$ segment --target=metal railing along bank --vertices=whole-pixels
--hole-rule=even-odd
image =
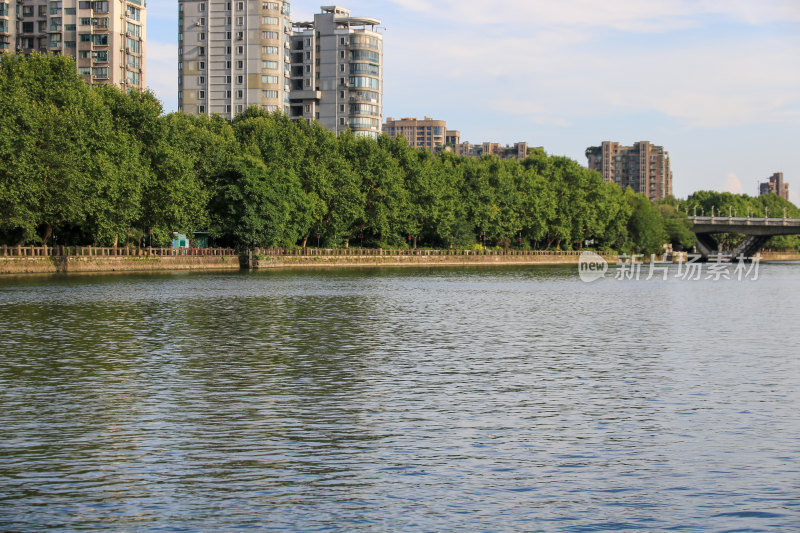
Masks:
[[[553,251],[506,249],[495,250],[453,249],[383,249],[361,248],[256,248],[253,252],[254,256],[262,255],[278,257],[353,256],[566,256],[579,256],[582,251]],[[122,247],[62,246],[49,247],[45,246],[13,246],[1,245],[0,250],[0,257],[162,257],[185,256],[236,256],[241,253],[229,248],[144,248]]]
[[[254,255],[262,254],[266,256],[281,257],[298,256],[302,257],[325,256],[579,256],[583,251],[546,251],[507,249],[494,250],[490,249],[483,250],[443,249],[398,249],[344,248],[298,248],[294,249],[274,248],[268,248],[260,249],[254,249]]]
[[[223,248],[144,248],[122,247],[64,246],[47,247],[25,246],[13,246],[1,245],[0,250],[0,257],[136,257],[161,257],[184,256],[236,256],[237,252],[233,249]]]

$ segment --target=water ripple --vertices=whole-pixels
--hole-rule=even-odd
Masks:
[[[604,282],[583,285],[572,268],[502,268],[144,275],[0,279],[0,407],[0,530],[87,529],[178,531],[245,529],[315,531],[429,530],[524,531],[606,531],[610,530],[767,531],[800,529],[800,365],[796,324],[800,316],[800,265],[767,265],[758,283]]]

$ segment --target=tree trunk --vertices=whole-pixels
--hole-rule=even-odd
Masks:
[[[48,241],[51,237],[53,233],[53,226],[48,224],[46,226],[45,224],[44,234],[42,238],[42,241],[43,245],[46,245]]]
[[[307,241],[309,237],[310,233],[307,233],[303,238],[302,244],[302,248],[305,249],[307,244]]]

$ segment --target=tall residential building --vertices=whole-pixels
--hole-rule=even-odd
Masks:
[[[290,1],[234,0],[178,0],[179,18],[179,35],[178,102],[179,110],[196,115],[218,114],[230,119],[248,107],[254,105],[267,110],[289,112],[290,37],[292,30],[290,16]]]
[[[75,58],[78,72],[90,84],[114,84],[124,88],[142,90],[145,86],[146,5],[144,0],[110,0],[94,1],[72,0],[17,0],[13,1],[0,1],[0,50],[15,51],[22,53],[40,52],[67,55]]]
[[[358,136],[378,137],[381,132],[383,83],[383,37],[376,29],[382,22],[374,18],[352,17],[349,10],[336,6],[323,6],[312,22],[299,22],[294,24],[294,33],[291,39],[291,75],[290,116],[295,119],[317,120],[325,127],[338,133],[350,129]]]
[[[12,52],[16,50],[16,2],[12,1],[0,1],[0,53],[5,52]]]
[[[789,202],[789,184],[784,182],[784,177],[783,173],[774,173],[768,180],[767,182],[760,183],[759,188],[759,194],[762,196],[768,194],[776,194]]]
[[[586,150],[589,168],[601,172],[604,181],[615,183],[624,189],[630,186],[634,192],[645,194],[652,202],[658,201],[673,193],[673,179],[670,163],[669,153],[661,146],[656,146],[646,141],[635,143],[632,147],[622,146],[618,142],[604,141],[600,147],[591,147]]]
[[[436,120],[426,116],[422,121],[415,118],[404,118],[397,120],[389,116],[383,126],[383,133],[393,138],[396,138],[402,135],[409,145],[418,148],[424,148],[434,153],[446,145],[448,132],[445,121],[441,120]]]

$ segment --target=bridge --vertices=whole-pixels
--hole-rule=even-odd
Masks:
[[[734,250],[730,251],[733,257],[743,256],[748,258],[752,257],[768,242],[771,237],[783,235],[800,235],[800,219],[778,218],[724,217],[689,216],[689,220],[693,225],[692,231],[697,235],[697,249],[706,261],[710,256],[719,254],[718,244],[710,235],[717,233],[727,233],[744,234],[746,237]]]

